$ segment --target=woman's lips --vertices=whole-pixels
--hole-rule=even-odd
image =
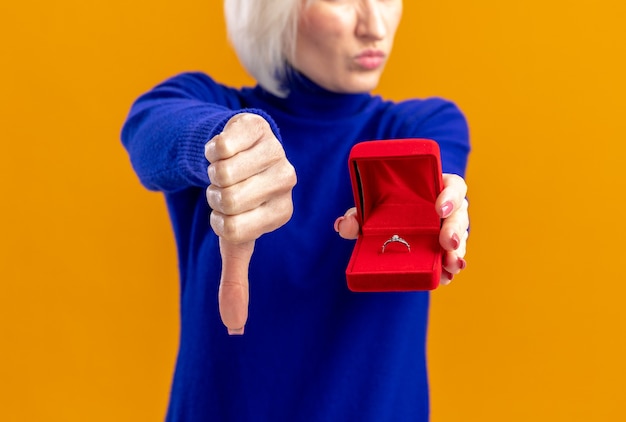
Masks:
[[[374,70],[380,67],[383,63],[385,59],[385,55],[382,51],[374,50],[368,50],[361,53],[355,57],[355,62],[362,68],[368,70]]]

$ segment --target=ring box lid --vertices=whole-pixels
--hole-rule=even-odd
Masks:
[[[438,143],[427,139],[401,139],[363,142],[354,146],[350,153],[349,164],[355,202],[361,230],[346,272],[349,288],[356,291],[390,291],[429,290],[437,287],[441,271],[441,248],[439,244],[439,235],[441,220],[435,209],[435,201],[442,188],[440,153]],[[382,244],[396,234],[408,242],[410,249],[398,242],[389,243],[383,254]]]

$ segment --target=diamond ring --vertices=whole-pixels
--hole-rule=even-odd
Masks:
[[[383,245],[382,246],[382,253],[385,253],[385,249],[388,244],[393,243],[400,243],[407,247],[407,248],[410,253],[410,247],[409,243],[398,235],[395,233],[392,237],[385,241]]]

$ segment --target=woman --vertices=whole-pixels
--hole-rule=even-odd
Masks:
[[[418,137],[434,139],[440,144],[445,186],[435,206],[443,220],[440,242],[445,251],[441,283],[446,284],[463,268],[468,225],[466,191],[463,179],[469,148],[466,122],[456,106],[439,98],[391,103],[368,93],[376,87],[392,46],[402,12],[402,0],[225,0],[228,33],[243,65],[257,80],[258,86],[238,90],[220,85],[202,73],[181,73],[137,99],[123,128],[122,139],[139,178],[148,189],[164,191],[178,247],[181,285],[181,321],[180,346],[167,420],[171,421],[424,421],[429,419],[425,348],[429,293],[352,293],[346,288],[345,269],[354,243],[341,238],[354,239],[358,233],[346,160],[352,145],[365,140]]]

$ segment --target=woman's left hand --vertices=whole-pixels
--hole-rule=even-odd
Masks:
[[[452,281],[453,277],[466,267],[465,257],[469,226],[468,203],[466,198],[467,186],[463,178],[454,174],[443,174],[443,182],[444,186],[435,203],[436,210],[443,220],[439,238],[439,242],[444,250],[442,274],[440,284],[447,285]],[[344,215],[336,220],[334,227],[341,237],[348,239],[357,239],[360,229],[356,214],[356,208],[351,208]]]

